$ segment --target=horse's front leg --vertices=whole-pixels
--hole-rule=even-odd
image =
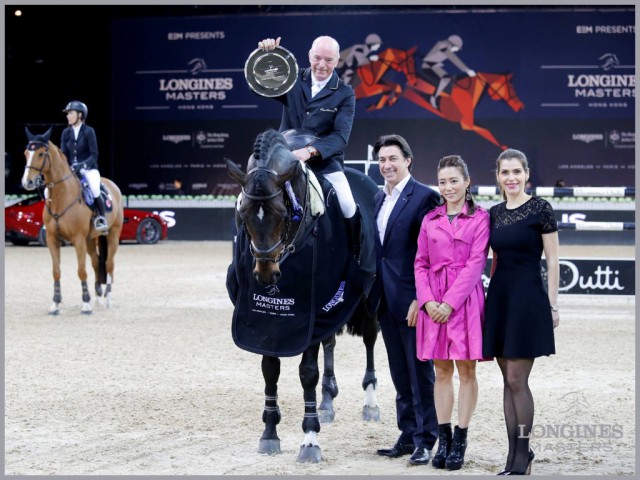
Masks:
[[[58,315],[60,312],[60,304],[62,301],[60,281],[61,276],[60,261],[60,243],[53,231],[55,230],[52,228],[46,230],[47,234],[47,245],[49,249],[52,260],[52,274],[54,282],[54,287],[53,302],[49,309],[48,314],[51,315]]]
[[[376,314],[367,307],[366,303],[363,303],[363,340],[366,350],[366,369],[362,384],[365,394],[365,399],[363,407],[363,421],[380,421],[380,410],[376,395],[377,385],[377,379],[375,370],[374,349],[378,334],[378,324]]]
[[[334,370],[334,353],[336,342],[336,335],[334,334],[322,341],[324,357],[324,369],[322,381],[322,391],[321,389],[322,399],[319,408],[319,421],[322,423],[329,423],[333,422],[335,415],[333,404],[333,399],[337,396],[339,392]]]
[[[263,356],[261,364],[263,376],[265,381],[265,404],[262,417],[265,424],[265,428],[259,443],[258,453],[271,455],[281,453],[280,440],[277,434],[277,426],[281,419],[281,414],[277,402],[277,385],[280,374],[280,359],[276,357]]]
[[[81,313],[89,315],[93,313],[93,311],[90,302],[91,298],[88,290],[87,279],[86,261],[87,249],[84,238],[76,238],[73,242],[76,252],[78,269],[76,271],[81,282],[82,292],[82,304]]]
[[[318,355],[320,346],[319,343],[311,346],[303,353],[301,362],[299,366],[299,375],[304,394],[305,411],[302,426],[305,436],[299,452],[297,460],[300,462],[310,462],[317,463],[322,460],[320,447],[317,440],[317,435],[320,430],[320,423],[317,412],[316,393],[316,389],[319,378]]]

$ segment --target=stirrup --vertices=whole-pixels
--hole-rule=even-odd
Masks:
[[[94,220],[94,227],[96,231],[100,233],[105,234],[108,232],[108,226],[105,217],[101,216],[97,216]]]

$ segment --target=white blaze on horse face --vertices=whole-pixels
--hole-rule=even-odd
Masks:
[[[21,181],[23,187],[26,189],[28,184],[28,176],[30,169],[31,164],[33,160],[34,151],[28,150],[27,153],[26,167]]]
[[[264,211],[261,205],[257,213],[257,216],[260,221],[261,223],[264,217]]]

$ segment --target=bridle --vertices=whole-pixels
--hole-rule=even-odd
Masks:
[[[55,213],[51,211],[49,203],[46,203],[46,207],[50,215],[55,219],[59,230],[58,220],[77,202],[81,202],[82,188],[79,181],[72,171],[61,179],[46,183],[44,181],[44,172],[46,168],[47,161],[51,162],[51,156],[49,152],[49,148],[48,143],[36,140],[32,140],[27,145],[27,150],[35,152],[39,146],[45,148],[44,160],[39,168],[26,164],[25,169],[29,168],[37,171],[39,175],[37,176],[36,186],[41,187],[43,186],[52,190],[55,185],[62,183],[74,176],[80,187],[78,197],[68,205],[59,213]]]
[[[47,162],[51,163],[51,157],[49,151],[49,147],[47,143],[39,141],[30,141],[27,145],[27,150],[36,152],[37,148],[41,146],[45,149],[44,160],[39,168],[29,165],[24,166],[27,169],[32,169],[37,171],[39,175],[36,184],[39,188],[40,187],[44,186],[48,188],[52,188],[56,185],[65,181],[74,175],[72,171],[61,179],[47,183],[43,180]]]
[[[279,240],[272,246],[266,249],[261,249],[255,245],[253,240],[249,235],[250,241],[250,250],[251,254],[257,262],[264,263],[278,263],[283,255],[284,251],[293,252],[296,247],[292,244],[288,246],[284,246],[277,256],[274,258],[267,256],[280,247],[284,245],[289,228],[289,215],[286,221]],[[266,195],[255,195],[247,193],[242,186],[242,196],[251,200],[261,202],[266,202],[274,198],[283,193],[282,187],[270,194]],[[256,166],[245,175],[248,176],[259,171],[263,171],[271,175],[279,176],[278,172],[272,169],[262,166]]]

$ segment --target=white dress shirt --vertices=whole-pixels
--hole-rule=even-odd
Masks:
[[[311,78],[312,76],[312,90],[311,88],[312,97],[315,97],[329,81],[331,77],[329,77],[323,81],[319,81],[318,82],[312,72]]]
[[[412,175],[408,175],[396,185],[390,193],[388,190],[390,185],[385,184],[383,191],[385,194],[385,198],[381,207],[376,221],[381,245],[383,242],[388,221],[388,220],[399,197]]]

